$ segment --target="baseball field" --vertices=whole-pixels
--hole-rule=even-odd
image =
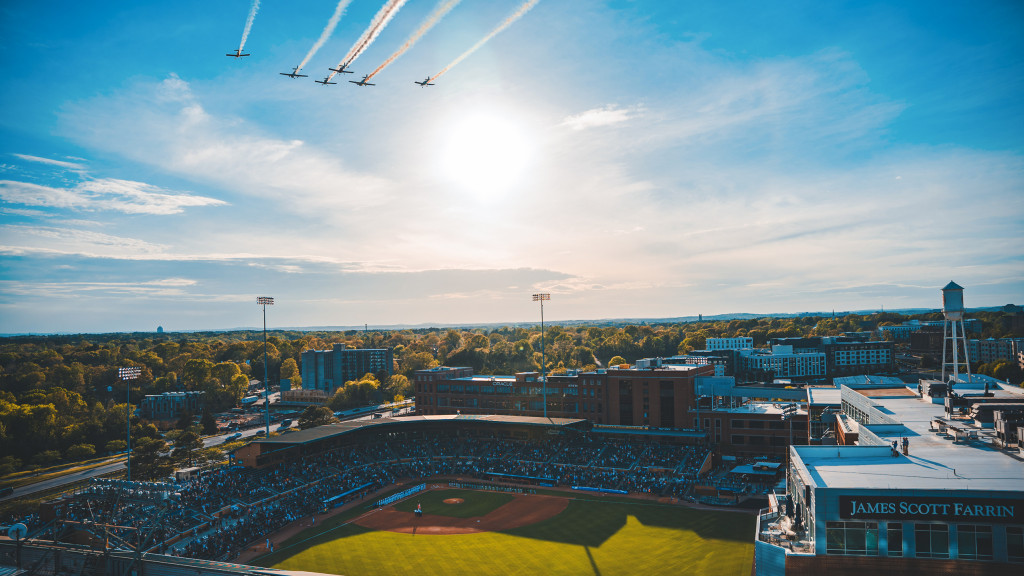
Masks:
[[[515,494],[457,489],[436,489],[380,509],[361,507],[318,524],[275,546],[275,553],[259,557],[251,563],[258,566],[352,576],[403,575],[581,575],[676,575],[680,574],[748,576],[752,564],[754,516],[740,512],[701,510],[651,502],[577,494]],[[419,505],[423,516],[413,513]]]

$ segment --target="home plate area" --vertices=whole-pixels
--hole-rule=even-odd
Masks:
[[[394,506],[403,504],[390,505],[356,519],[353,523],[370,529],[412,534],[437,535],[466,534],[499,531],[526,526],[548,519],[564,511],[568,504],[568,498],[530,494],[516,494],[507,502],[478,517],[458,517],[430,512],[430,506],[424,507],[424,513],[419,517],[412,511],[397,510]],[[460,497],[438,498],[441,504],[455,508],[467,505],[466,498],[472,500],[472,496]],[[428,493],[411,497],[407,502],[436,496]],[[481,497],[487,497],[487,492],[480,492]],[[443,488],[432,492],[445,492]],[[465,496],[466,491],[458,491]]]

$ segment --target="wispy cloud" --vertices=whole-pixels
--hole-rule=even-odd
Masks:
[[[13,255],[41,254],[82,255],[93,257],[123,259],[157,256],[164,251],[165,247],[140,240],[110,235],[98,232],[56,227],[13,225],[0,226],[0,254]]]
[[[281,200],[281,209],[309,215],[356,220],[355,209],[384,205],[392,199],[392,186],[387,179],[346,168],[341,160],[298,139],[274,138],[236,118],[218,117],[207,112],[187,81],[173,74],[162,82],[138,85],[128,91],[112,97],[102,97],[69,105],[63,113],[64,129],[70,138],[234,193],[240,196]]]
[[[15,153],[14,156],[24,160],[56,166],[73,170],[84,170],[87,168],[84,164],[53,159],[35,156]]]
[[[187,207],[214,206],[225,205],[225,202],[217,199],[180,193],[172,193],[156,186],[140,182],[115,179],[97,179],[82,182],[71,188],[60,188],[8,180],[0,181],[0,198],[5,202],[22,205],[80,210],[109,210],[132,214],[168,215],[181,213]]]
[[[605,107],[588,110],[581,113],[566,117],[561,124],[573,130],[584,130],[590,128],[607,126],[625,122],[639,115],[639,109],[627,109],[610,105]]]

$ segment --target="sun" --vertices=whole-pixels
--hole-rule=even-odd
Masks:
[[[476,112],[462,116],[448,128],[446,140],[440,151],[441,172],[445,179],[451,182],[466,192],[483,199],[500,196],[512,189],[519,183],[533,155],[533,144],[524,128],[509,117],[493,112]]]

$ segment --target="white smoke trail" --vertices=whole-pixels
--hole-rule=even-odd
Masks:
[[[339,22],[344,12],[351,0],[340,0],[337,5],[334,12],[328,22],[325,28],[318,39],[314,44],[296,69],[295,73],[302,69],[321,47],[331,35]]]
[[[442,0],[424,22],[395,53],[368,75],[367,79],[373,78],[377,74],[389,65],[410,48],[428,31],[435,25],[462,0]]]
[[[528,0],[512,14],[490,33],[444,68],[441,72],[430,78],[428,82],[432,82],[443,75],[477,50],[498,34],[507,28],[537,4],[541,0]]]
[[[382,7],[374,17],[370,25],[352,47],[346,56],[339,64],[336,68],[340,69],[344,66],[350,65],[375,39],[391,19],[404,4],[408,0],[388,0]],[[336,73],[332,71],[328,78],[329,81]]]
[[[239,48],[239,54],[244,47],[253,24],[254,19],[259,7],[259,0],[253,0],[253,1],[245,26]]]

